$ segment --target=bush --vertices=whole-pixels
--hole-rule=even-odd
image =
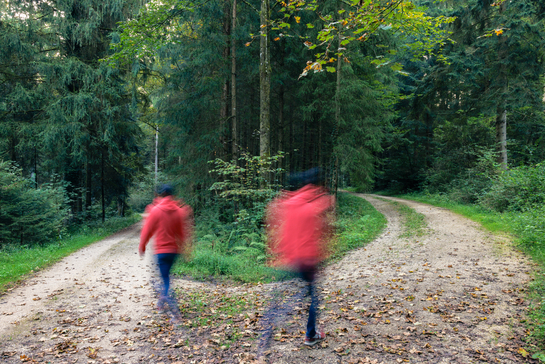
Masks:
[[[541,164],[533,166],[524,166],[511,169],[500,174],[494,181],[490,189],[483,194],[479,201],[483,205],[499,212],[510,211],[525,211],[532,208],[541,206],[545,201],[545,165]]]
[[[225,277],[232,280],[244,282],[271,281],[291,278],[294,274],[266,266],[266,246],[264,233],[261,222],[265,204],[257,204],[253,209],[240,211],[235,222],[228,224],[221,224],[218,217],[220,212],[209,210],[197,217],[197,226],[196,230],[197,242],[192,261],[178,263],[174,270],[176,274],[189,275],[201,279],[212,277]],[[338,196],[338,219],[336,225],[336,235],[330,246],[331,259],[335,260],[339,259],[350,250],[363,246],[377,237],[386,224],[386,219],[366,201],[362,198],[340,192]]]
[[[34,189],[30,180],[23,178],[20,168],[7,162],[0,161],[0,247],[10,244],[39,244],[60,236],[64,229],[63,225],[68,213],[65,201],[65,190],[61,187],[56,187],[50,184],[46,184]]]

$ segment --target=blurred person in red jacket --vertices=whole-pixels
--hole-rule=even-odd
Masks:
[[[146,246],[150,239],[155,236],[153,250],[156,257],[163,284],[157,307],[161,310],[164,309],[165,303],[172,303],[169,299],[170,277],[170,271],[173,265],[180,254],[187,256],[190,254],[191,246],[191,241],[193,233],[192,212],[191,207],[176,200],[172,197],[173,191],[171,185],[165,184],[158,189],[160,200],[155,200],[156,204],[149,209],[149,214],[146,219],[141,234],[140,244],[138,249],[141,257],[145,254]]]
[[[328,237],[331,232],[332,214],[328,215],[328,211],[332,211],[335,203],[334,197],[327,194],[326,189],[315,184],[321,180],[321,173],[317,167],[308,171],[291,176],[292,184],[301,187],[294,192],[284,192],[269,204],[267,211],[267,221],[269,251],[272,257],[270,265],[283,267],[298,273],[308,286],[308,292],[311,298],[305,341],[305,345],[313,345],[325,339],[325,333],[316,328],[316,319],[318,303],[318,297],[314,283],[318,266],[327,256],[328,251],[327,247]]]

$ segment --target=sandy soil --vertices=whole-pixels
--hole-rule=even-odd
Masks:
[[[272,363],[513,363],[533,362],[523,356],[524,326],[520,322],[527,308],[524,293],[532,265],[503,238],[489,235],[472,222],[446,210],[418,203],[389,198],[406,204],[427,217],[428,233],[420,238],[402,239],[403,218],[392,203],[361,194],[388,218],[388,227],[379,238],[364,248],[358,249],[324,270],[318,283],[322,298],[321,324],[327,334],[327,340],[311,349],[302,345],[307,301],[292,301],[292,309],[279,323],[272,344],[267,352],[266,361]],[[136,252],[139,230],[139,225],[79,251],[0,298],[0,361],[7,363],[33,362],[72,363],[250,363],[255,356],[259,339],[259,318],[267,314],[266,297],[273,291],[280,291],[287,302],[303,287],[298,281],[270,285],[244,286],[198,283],[180,279],[176,283],[180,290],[180,305],[185,305],[196,294],[212,297],[238,297],[252,302],[252,309],[234,316],[209,314],[215,321],[203,327],[173,326],[169,316],[157,313],[150,281],[154,268],[149,255],[141,262]],[[183,312],[185,321],[199,319],[195,310]],[[239,333],[230,337],[229,345],[216,344],[228,332]]]

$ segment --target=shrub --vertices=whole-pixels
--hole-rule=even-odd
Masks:
[[[39,244],[60,236],[64,229],[63,225],[68,213],[65,201],[65,190],[61,187],[56,187],[50,184],[45,184],[37,188],[33,188],[31,181],[22,177],[20,168],[7,162],[0,161],[0,247],[10,244]]]
[[[538,207],[545,202],[545,165],[541,164],[533,166],[523,166],[511,169],[502,173],[497,177],[489,190],[485,192],[479,200],[482,205],[500,212],[509,211],[525,211],[530,208]]]

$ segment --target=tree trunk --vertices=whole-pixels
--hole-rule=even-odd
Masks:
[[[105,151],[101,150],[101,195],[102,215],[102,221],[104,224],[105,220],[105,190],[104,171],[104,152]]]
[[[227,76],[223,82],[221,98],[220,115],[220,142],[221,146],[220,157],[228,157],[228,147],[226,139],[226,122],[228,119],[228,113],[229,107],[228,103],[229,85],[229,80]],[[229,0],[225,0],[223,11],[224,11],[223,26],[223,32],[225,36],[226,42],[225,46],[223,50],[223,57],[227,63],[229,56],[229,50],[230,52],[229,44],[231,32],[230,20],[230,11]]]
[[[158,148],[159,132],[159,128],[157,125],[155,128],[155,174],[154,179],[155,187],[157,186],[158,182],[158,158],[159,152]]]
[[[85,192],[85,210],[87,214],[90,211],[91,207],[92,193],[91,195],[92,181],[92,176],[91,165],[89,161],[87,161],[86,164],[86,171]]]
[[[507,115],[507,111],[505,110],[502,111],[500,107],[497,112],[496,121],[496,144],[498,153],[498,157],[497,161],[500,165],[503,170],[507,170],[507,140],[506,135]]]
[[[35,189],[38,189],[38,179],[37,162],[38,158],[37,153],[37,149],[35,145],[34,147],[34,175]]]
[[[336,146],[336,139],[338,134],[338,130],[340,125],[341,111],[340,97],[341,85],[342,55],[338,55],[337,66],[336,90],[335,95],[335,124],[333,134],[333,151]],[[335,196],[337,197],[338,184],[339,164],[337,153],[333,152],[333,155],[335,159],[335,165],[332,178],[333,188]],[[341,48],[341,33],[339,30],[339,39],[338,48]]]
[[[269,48],[269,24],[270,0],[261,0],[260,23],[261,21],[260,38],[260,157],[268,157],[270,154],[270,82],[271,72]]]
[[[237,106],[236,99],[237,95],[236,90],[236,32],[237,4],[237,0],[233,0],[232,8],[231,31],[231,104],[232,148],[232,159],[236,160],[238,157],[238,142],[237,119]]]

